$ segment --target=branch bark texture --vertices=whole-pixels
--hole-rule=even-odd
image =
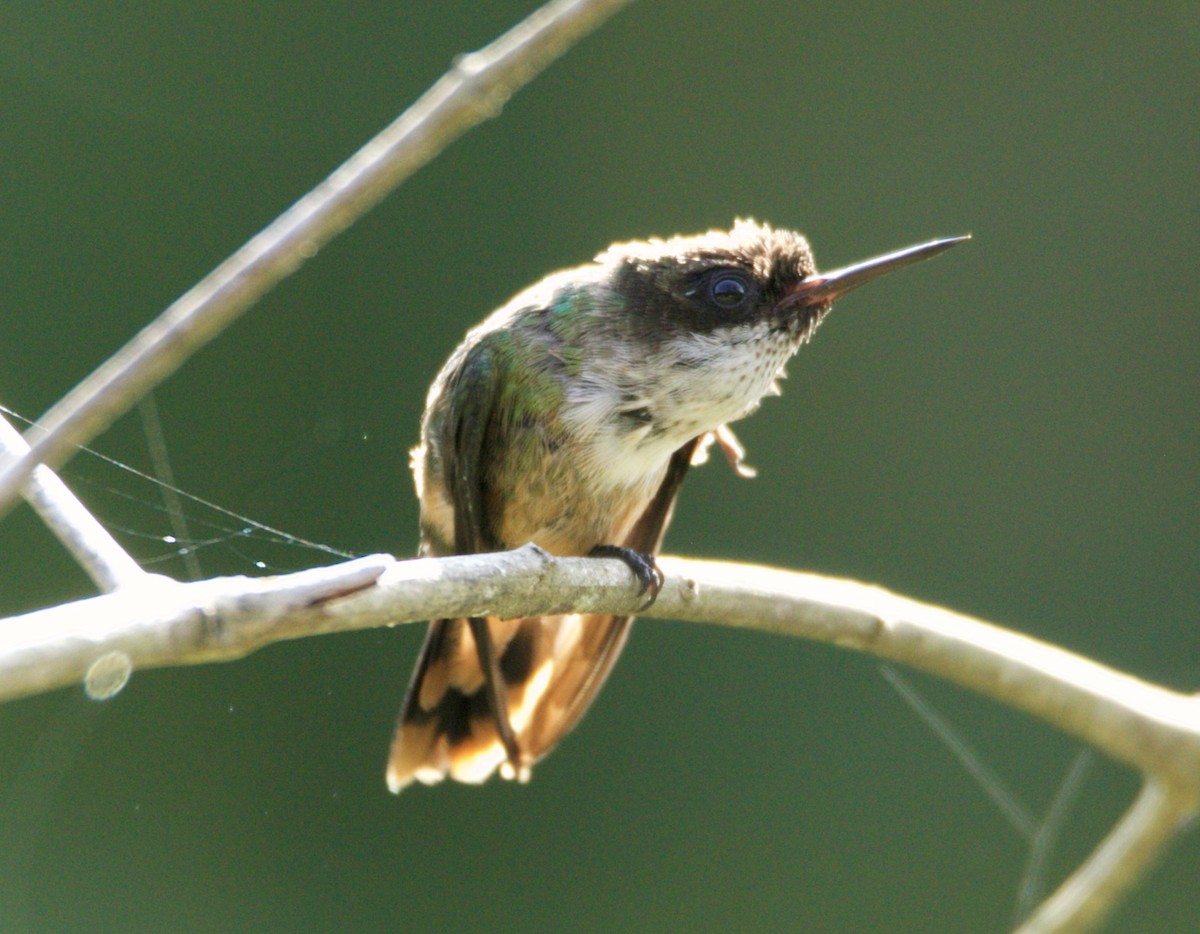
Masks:
[[[229,577],[186,584],[155,576],[147,584],[0,621],[0,699],[11,699],[81,681],[96,657],[113,650],[127,655],[135,669],[232,659],[281,640],[447,617],[484,616],[514,617],[567,612],[632,613],[640,604],[636,586],[623,562],[588,558],[555,558],[529,546],[511,552],[400,561],[384,554],[277,578]],[[852,581],[737,564],[664,557],[659,562],[668,578],[650,615],[799,636],[850,648],[929,672],[1044,719],[1123,762],[1179,787],[1200,787],[1200,707],[1194,697],[1167,690],[1056,647],[956,612]]]
[[[1200,709],[1195,698],[1156,686],[1066,651],[967,616],[851,581],[745,565],[664,557],[658,561],[667,578],[651,614],[803,637],[861,651],[930,672],[1037,716],[1145,773],[1148,781],[1142,795],[1091,858],[1022,926],[1022,932],[1083,931],[1097,926],[1195,814],[1200,797]],[[384,554],[274,578],[220,578],[186,584],[148,574],[143,582],[112,593],[0,621],[0,700],[8,700],[82,682],[93,697],[111,697],[135,669],[231,660],[282,640],[446,617],[481,616],[519,617],[572,611],[634,613],[642,597],[625,564],[615,560],[553,557],[530,545],[513,552],[400,561]]]

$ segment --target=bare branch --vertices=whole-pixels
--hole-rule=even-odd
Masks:
[[[98,662],[110,667],[113,657],[123,658],[129,669],[205,663],[240,657],[276,639],[271,634],[291,616],[312,613],[319,620],[321,603],[370,587],[395,560],[383,555],[273,578],[221,578],[185,583],[155,575],[145,575],[143,584],[0,621],[0,699],[13,699],[85,681]],[[376,617],[376,625],[383,625],[387,619]]]
[[[498,114],[505,101],[549,63],[630,0],[553,0],[482,50],[463,57],[411,107],[320,184],[170,306],[160,316],[53,407],[25,436],[32,449],[0,470],[0,516],[7,512],[38,462],[57,467],[101,431],[272,288],[466,130]]]
[[[1023,927],[1024,932],[1077,931],[1098,923],[1151,864],[1197,807],[1200,796],[1200,711],[1196,699],[1147,683],[1058,648],[966,616],[851,581],[751,566],[663,557],[658,562],[668,577],[652,611],[662,617],[749,628],[819,640],[911,665],[1032,713],[1149,775],[1143,795],[1097,852]],[[149,575],[141,586],[0,621],[0,699],[12,699],[84,681],[91,697],[109,697],[123,686],[132,669],[230,660],[280,640],[443,617],[494,615],[508,618],[573,611],[619,613],[634,612],[641,598],[625,564],[616,560],[553,557],[531,545],[511,552],[404,561],[383,555],[273,578],[222,578],[185,584]]]
[[[33,470],[22,492],[28,502],[93,580],[101,591],[110,592],[117,588],[144,582],[148,575],[91,514],[50,468],[40,464]],[[0,414],[0,453],[4,460],[12,460],[28,452],[29,448],[19,432]]]
[[[506,618],[573,611],[629,614],[640,602],[625,565],[617,560],[553,557],[529,546],[511,552],[401,561],[384,555],[284,576],[260,578],[230,577],[185,584],[160,578],[138,592],[101,596],[0,621],[0,698],[8,699],[78,682],[96,655],[116,649],[129,655],[135,668],[192,664],[240,657],[266,644],[287,639],[445,617],[493,615]],[[1086,741],[1118,760],[1186,787],[1200,783],[1200,707],[1192,697],[1158,687],[1056,647],[973,618],[852,581],[737,564],[664,557],[658,561],[668,578],[651,612],[662,617],[755,629],[818,640],[865,652],[929,672],[1030,713]],[[25,673],[36,667],[40,674],[32,682]]]
[[[1073,934],[1093,929],[1105,920],[1123,896],[1127,894],[1157,860],[1185,823],[1196,815],[1196,789],[1170,789],[1156,778],[1150,777],[1135,802],[1089,859],[1018,930],[1017,934]]]

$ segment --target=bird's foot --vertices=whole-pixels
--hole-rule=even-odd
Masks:
[[[626,564],[634,574],[640,584],[639,595],[650,592],[649,599],[639,608],[639,612],[644,611],[655,602],[664,583],[664,575],[657,565],[654,556],[623,546],[602,544],[594,547],[589,553],[589,557],[602,557],[617,558]]]

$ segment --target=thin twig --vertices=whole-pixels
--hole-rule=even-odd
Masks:
[[[1137,799],[1102,843],[1075,873],[1018,929],[1017,934],[1073,934],[1093,929],[1105,920],[1120,901],[1160,857],[1184,824],[1196,815],[1195,789],[1172,789],[1156,778],[1147,779]]]
[[[1014,830],[1027,842],[1032,842],[1035,837],[1038,824],[1029,809],[951,723],[915,689],[908,679],[892,667],[880,666],[880,674],[938,738],[990,799]]]
[[[1083,748],[1076,756],[1056,792],[1046,813],[1031,842],[1027,866],[1019,885],[1014,924],[1019,924],[1029,917],[1045,889],[1044,879],[1054,843],[1059,839],[1069,809],[1076,802],[1085,777],[1095,761],[1095,752],[1089,748]]]
[[[160,415],[154,393],[148,393],[139,400],[137,404],[147,448],[152,462],[158,490],[170,522],[171,530],[178,542],[188,542],[192,538],[173,470]],[[197,551],[191,547],[181,552],[188,580],[200,580],[203,576]]]
[[[26,482],[23,493],[28,502],[91,578],[102,592],[110,592],[118,588],[143,582],[148,575],[91,514],[50,468],[39,464]],[[0,414],[0,460],[14,459],[28,452],[28,446],[20,433]]]
[[[0,517],[10,508],[37,463],[58,467],[254,303],[466,130],[496,115],[507,99],[555,58],[630,0],[553,0],[482,50],[465,56],[404,113],[314,189],[175,302],[139,334],[47,412],[25,436],[32,450],[0,470]]]

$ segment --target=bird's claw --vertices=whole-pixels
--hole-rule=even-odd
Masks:
[[[589,553],[589,557],[606,557],[619,559],[629,567],[639,582],[639,595],[649,592],[650,598],[639,608],[639,613],[652,605],[657,598],[665,580],[663,573],[658,566],[653,555],[624,546],[600,544],[594,547]]]

